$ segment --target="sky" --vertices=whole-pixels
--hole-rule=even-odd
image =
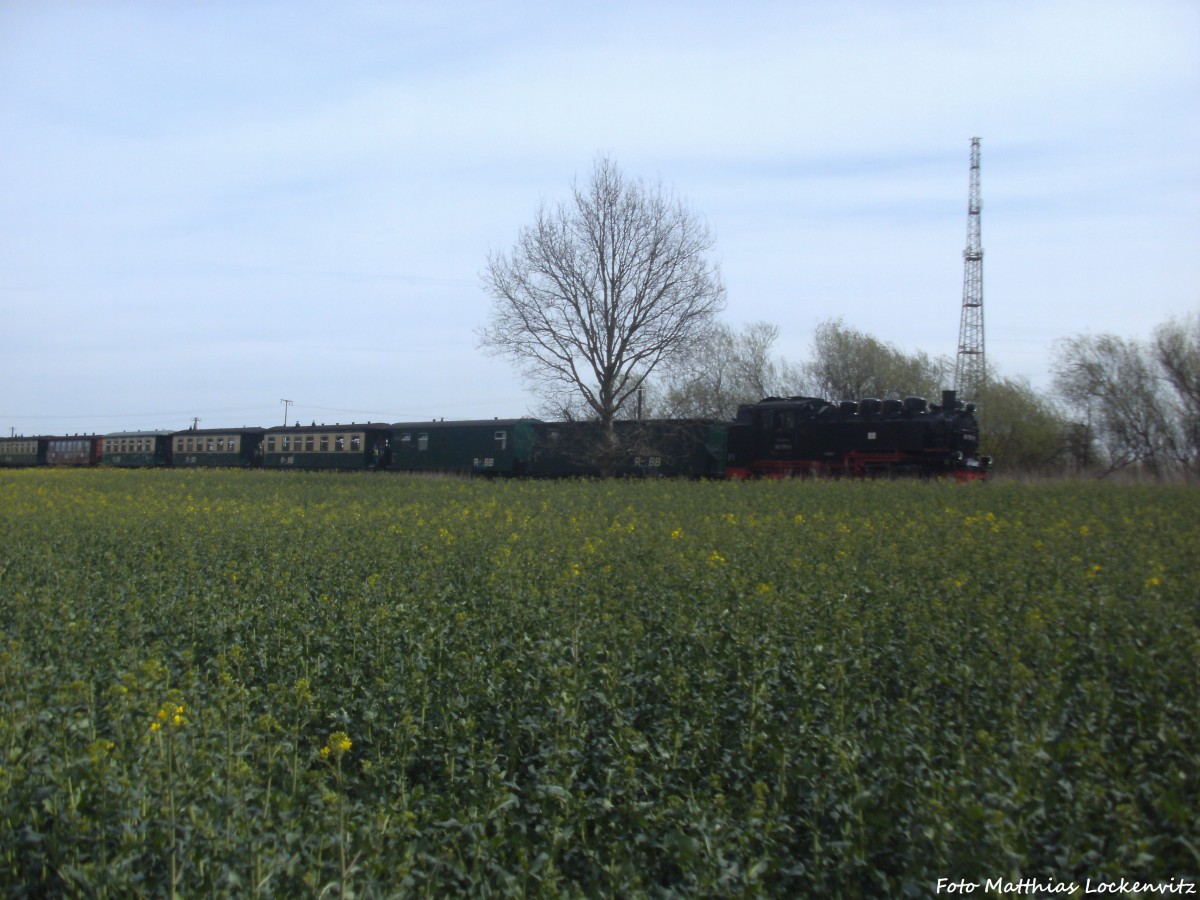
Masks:
[[[489,254],[508,251],[542,204],[555,205],[607,155],[630,177],[663,183],[710,227],[728,301],[722,320],[734,327],[761,320],[779,325],[778,354],[795,363],[808,357],[815,327],[833,317],[908,351],[954,356],[960,323],[971,137],[980,137],[985,330],[989,368],[1049,391],[1056,340],[1102,331],[1143,339],[1161,322],[1200,311],[1200,4],[1194,0],[875,2],[484,2],[0,0],[0,434],[53,434],[274,424],[491,418],[522,415],[538,408],[512,364],[478,349],[491,303],[480,278]]]

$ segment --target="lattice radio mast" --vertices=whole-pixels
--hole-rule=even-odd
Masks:
[[[986,381],[983,305],[983,249],[981,244],[980,137],[971,138],[971,153],[967,240],[967,245],[964,251],[964,277],[961,321],[954,384],[959,398],[974,400]]]

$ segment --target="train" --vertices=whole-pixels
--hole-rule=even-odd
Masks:
[[[811,397],[771,397],[739,406],[735,420],[675,419],[616,421],[609,430],[594,422],[548,422],[530,417],[482,420],[310,425],[117,432],[108,434],[0,438],[0,466],[231,467],[289,470],[352,470],[527,477],[623,476],[749,479],[753,478],[909,476],[985,479],[993,460],[978,453],[979,431],[975,407],[947,389],[937,405],[919,397],[832,401]]]

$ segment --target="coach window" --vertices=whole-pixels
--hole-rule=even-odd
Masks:
[[[289,435],[281,435],[281,452],[286,453],[290,452],[291,444],[291,440]]]
[[[224,436],[220,436],[216,438],[216,452],[224,452]]]
[[[305,441],[305,446],[306,452],[313,452],[315,444],[315,435],[307,435]]]
[[[345,450],[345,436],[340,434],[334,436],[334,452],[341,452]]]
[[[269,436],[266,440],[266,451],[272,453],[276,451],[276,438],[273,436]]]
[[[418,433],[417,442],[417,447],[418,451],[428,451],[428,440],[429,438],[428,433]]]
[[[500,451],[506,450],[507,436],[506,431],[496,431],[494,435],[495,445],[495,450]]]
[[[325,454],[329,449],[329,435],[327,434],[320,435],[319,443],[320,451]]]
[[[359,434],[353,434],[351,437],[351,450],[354,452],[360,452],[362,448],[362,436]]]
[[[400,437],[400,449],[402,452],[411,448],[411,433],[402,433]]]
[[[177,438],[175,444],[175,452],[183,452],[184,448],[184,438]]]
[[[227,448],[229,452],[237,452],[237,436],[232,436],[228,438]]]

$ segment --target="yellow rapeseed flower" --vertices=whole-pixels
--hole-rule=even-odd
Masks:
[[[348,735],[342,731],[337,731],[329,735],[328,743],[321,749],[320,754],[323,759],[328,759],[331,755],[338,760],[352,747],[352,742]]]

